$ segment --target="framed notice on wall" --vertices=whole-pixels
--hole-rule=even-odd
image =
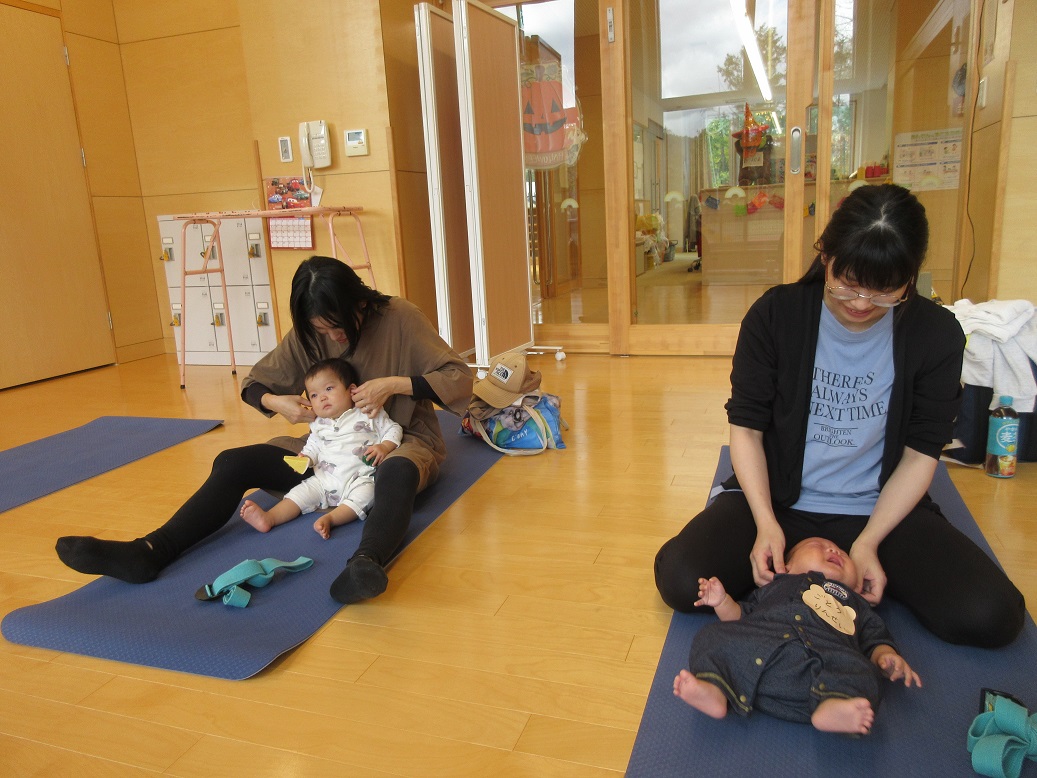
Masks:
[[[962,128],[949,129],[897,134],[895,141],[893,182],[915,191],[954,189],[959,185],[962,143]]]

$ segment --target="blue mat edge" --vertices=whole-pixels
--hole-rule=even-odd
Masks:
[[[0,451],[0,480],[5,483],[4,492],[0,497],[0,513],[10,510],[179,444],[210,431],[223,424],[223,419],[200,419],[173,417],[120,416],[105,415],[77,427]],[[109,424],[119,425],[124,422],[146,422],[152,426],[173,425],[175,433],[159,441],[134,448],[130,445],[118,447],[118,457],[104,464],[96,457],[86,460],[77,457],[73,463],[56,461],[51,455],[53,447],[73,441],[81,443],[76,437],[93,431],[94,427]],[[24,472],[24,462],[36,463],[48,456],[51,467],[61,465],[58,469],[48,471],[48,476],[54,476],[47,485],[34,487],[31,481],[8,478],[12,466],[16,472]],[[102,430],[101,441],[107,443],[115,441]],[[76,446],[66,446],[66,453],[77,454]]]

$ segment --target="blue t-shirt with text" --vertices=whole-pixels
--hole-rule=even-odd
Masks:
[[[890,395],[894,376],[893,359],[893,308],[865,331],[856,332],[846,329],[823,303],[814,365],[800,498],[792,508],[810,512],[856,515],[870,515],[878,498],[879,481]]]

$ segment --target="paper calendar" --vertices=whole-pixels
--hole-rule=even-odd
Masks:
[[[313,240],[312,219],[308,217],[273,217],[268,220],[271,244],[271,248],[309,249],[313,249],[314,244]]]

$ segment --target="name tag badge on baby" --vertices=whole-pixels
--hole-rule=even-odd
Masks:
[[[811,584],[810,588],[803,592],[802,598],[805,604],[812,608],[820,618],[841,633],[848,635],[855,635],[855,625],[856,611],[851,607],[840,603],[820,586],[816,584]]]

